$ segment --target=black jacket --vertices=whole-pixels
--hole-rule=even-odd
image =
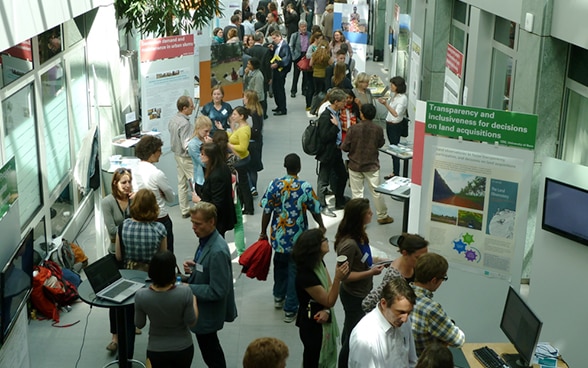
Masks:
[[[229,167],[224,163],[212,171],[206,179],[202,187],[202,200],[214,204],[217,209],[217,229],[222,235],[228,230],[232,230],[236,222],[236,216],[232,192],[232,182],[231,173]]]
[[[318,117],[318,127],[319,139],[322,145],[322,149],[316,156],[317,160],[322,163],[327,163],[342,159],[342,154],[340,148],[336,145],[337,136],[339,132],[339,127],[331,123],[331,118],[332,114],[331,110],[327,109]]]

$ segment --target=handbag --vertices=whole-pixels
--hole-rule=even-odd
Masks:
[[[406,117],[404,117],[402,121],[398,124],[400,124],[400,136],[403,137],[408,137],[409,133],[409,119]]]
[[[310,65],[310,59],[309,59],[304,55],[296,64],[297,68],[302,71],[311,71],[312,69],[312,67]]]

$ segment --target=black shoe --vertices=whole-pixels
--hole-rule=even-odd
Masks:
[[[272,115],[277,116],[285,115],[288,113],[284,111],[277,111]]]
[[[271,110],[274,112],[281,111],[278,109],[280,108],[276,108]]]
[[[296,93],[291,93],[290,97],[291,95],[291,98],[295,98],[296,97]]]
[[[191,216],[190,213],[184,213],[186,214],[182,214],[182,218],[189,218]]]
[[[321,214],[325,216],[332,217],[336,217],[336,214],[331,210],[327,207],[325,207],[321,210]]]
[[[264,115],[263,119],[264,117],[264,120],[266,120],[270,117],[268,115]]]
[[[250,210],[250,211],[245,210],[241,212],[243,213],[241,214],[246,215],[254,215],[254,210]]]

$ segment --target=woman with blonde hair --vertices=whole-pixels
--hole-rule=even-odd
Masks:
[[[363,104],[373,104],[373,97],[368,87],[369,86],[370,76],[364,72],[360,72],[356,77],[354,82],[355,88],[351,89],[355,95],[355,101],[357,105],[358,105],[360,109]]]
[[[321,40],[318,44],[316,50],[312,53],[312,57],[310,59],[310,65],[313,69],[313,77],[314,93],[315,95],[321,92],[326,92],[326,82],[325,84],[326,69],[332,62],[331,55],[329,49],[329,45],[327,41]]]
[[[200,155],[200,150],[203,143],[211,142],[210,132],[212,128],[212,122],[207,116],[201,115],[196,118],[193,135],[188,144],[187,150],[192,160],[193,166],[193,180],[192,184],[194,192],[201,195],[202,186],[204,183],[204,165],[201,160]]]
[[[251,130],[251,136],[249,146],[249,150],[251,158],[249,165],[248,175],[249,177],[249,185],[251,190],[252,196],[256,197],[258,193],[256,188],[257,184],[258,172],[263,170],[262,155],[263,137],[262,133],[263,129],[263,110],[258,100],[258,95],[255,91],[247,90],[244,93],[243,102],[246,108],[250,111],[252,123]]]

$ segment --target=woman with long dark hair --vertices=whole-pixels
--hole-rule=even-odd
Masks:
[[[243,215],[254,215],[253,199],[249,185],[248,170],[251,159],[249,149],[249,145],[251,137],[251,128],[247,122],[250,113],[248,109],[242,106],[238,106],[234,110],[230,117],[232,133],[227,132],[229,139],[228,149],[232,150],[239,158],[239,162],[235,163],[235,168],[237,172],[238,195],[244,208]],[[216,127],[220,130],[225,129],[218,122]]]
[[[368,199],[362,198],[356,198],[349,201],[345,206],[343,218],[340,223],[335,238],[335,249],[338,256],[346,256],[350,266],[350,273],[344,281],[340,291],[340,296],[345,312],[344,328],[341,337],[342,347],[339,357],[339,367],[347,367],[349,351],[349,338],[353,329],[365,314],[362,308],[362,302],[364,298],[372,289],[372,277],[381,273],[384,265],[372,266],[372,258],[368,235],[365,230],[366,225],[370,223],[372,218],[372,213]]]
[[[201,160],[205,166],[205,180],[202,189],[202,195],[193,194],[192,198],[194,202],[204,201],[214,204],[217,209],[218,218],[216,227],[219,233],[224,237],[226,231],[233,229],[236,222],[235,209],[232,195],[231,172],[225,161],[225,156],[218,145],[214,143],[208,142],[202,145],[201,150]]]
[[[386,131],[390,145],[396,145],[400,142],[401,134],[401,123],[406,115],[408,103],[406,92],[407,87],[404,78],[397,76],[390,79],[390,87],[391,95],[389,99],[379,98],[378,101],[385,106],[388,111],[386,118]],[[384,177],[386,180],[399,175],[400,158],[392,156],[393,166],[393,173]]]
[[[186,285],[176,285],[176,258],[173,253],[166,250],[157,252],[151,259],[148,274],[152,281],[151,287],[138,290],[135,296],[135,325],[141,328],[145,326],[148,317],[150,321],[147,351],[147,356],[153,368],[164,368],[168,367],[189,368],[193,360],[194,349],[190,327],[196,325],[198,314],[197,301],[190,288]]]
[[[303,363],[303,368],[318,367],[335,367],[337,363],[337,337],[339,333],[333,307],[336,302],[341,281],[346,277],[349,270],[349,263],[345,262],[337,266],[334,278],[332,282],[328,271],[323,260],[324,256],[329,252],[328,240],[319,228],[306,231],[299,236],[292,250],[292,258],[297,266],[296,287],[299,303],[299,307],[296,322],[301,340],[304,346]]]
[[[263,110],[258,98],[259,94],[252,90],[246,90],[244,93],[243,101],[246,108],[250,111],[252,123],[251,132],[251,136],[249,148],[251,159],[248,172],[249,180],[252,196],[256,197],[258,193],[256,188],[257,184],[258,172],[263,170],[262,154],[263,140],[263,126],[264,122],[263,117]]]

